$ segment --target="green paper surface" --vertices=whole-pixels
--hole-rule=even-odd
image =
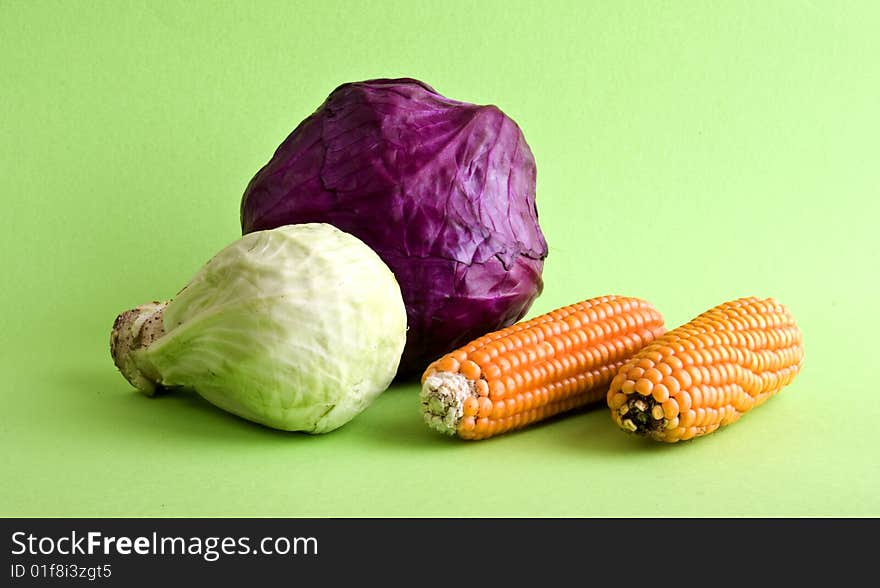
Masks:
[[[880,177],[880,9],[874,2],[152,2],[146,3],[1,1],[0,11],[0,190],[3,200],[0,363],[2,382],[0,516],[561,516],[880,516],[880,397],[871,385],[877,363]],[[416,76],[455,100],[496,104],[520,124],[538,162],[538,213],[550,250],[544,272],[545,289],[529,316],[590,297],[617,292],[653,301],[671,328],[725,300],[747,295],[772,296],[788,305],[804,333],[806,365],[792,385],[729,428],[692,442],[664,446],[621,433],[602,405],[491,440],[469,443],[439,436],[421,422],[416,384],[396,384],[350,424],[324,437],[274,432],[226,414],[189,393],[148,399],[131,388],[114,368],[107,345],[115,314],[145,301],[172,297],[213,254],[240,235],[238,203],[247,183],[285,136],[341,82],[393,76]]]

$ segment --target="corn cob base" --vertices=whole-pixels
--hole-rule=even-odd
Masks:
[[[463,375],[447,372],[439,372],[428,377],[423,386],[423,390],[420,396],[422,410],[425,421],[432,429],[445,434],[454,435],[463,416],[465,401],[469,398],[478,398],[475,382],[467,380]]]

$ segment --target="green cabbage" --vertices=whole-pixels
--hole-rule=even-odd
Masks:
[[[156,390],[179,387],[190,388],[216,406],[247,419],[278,429],[322,433],[338,428],[359,414],[389,385],[397,369],[406,338],[406,313],[398,284],[388,267],[359,239],[328,224],[312,223],[253,232],[226,247],[208,262],[173,300],[167,303],[150,303],[118,315],[111,337],[111,350],[116,365],[133,386],[152,396]]]

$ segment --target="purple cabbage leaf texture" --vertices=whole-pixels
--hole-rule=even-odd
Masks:
[[[420,373],[434,359],[483,335],[521,320],[543,289],[542,270],[548,247],[539,225],[535,199],[536,171],[535,159],[518,125],[497,107],[471,104],[446,98],[418,79],[376,79],[341,85],[281,143],[269,162],[250,180],[241,201],[241,221],[243,234],[288,224],[326,222],[363,240],[393,271],[403,293],[408,323],[407,339],[398,375]]]

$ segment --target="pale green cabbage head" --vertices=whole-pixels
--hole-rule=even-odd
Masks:
[[[392,382],[406,339],[406,315],[401,293],[393,274],[372,249],[353,236],[325,223],[290,225],[247,234],[214,256],[169,303],[151,303],[119,315],[110,338],[115,364],[134,386],[151,395],[158,388],[189,387],[215,405],[242,417],[277,429],[323,433],[342,426],[366,408]]]

